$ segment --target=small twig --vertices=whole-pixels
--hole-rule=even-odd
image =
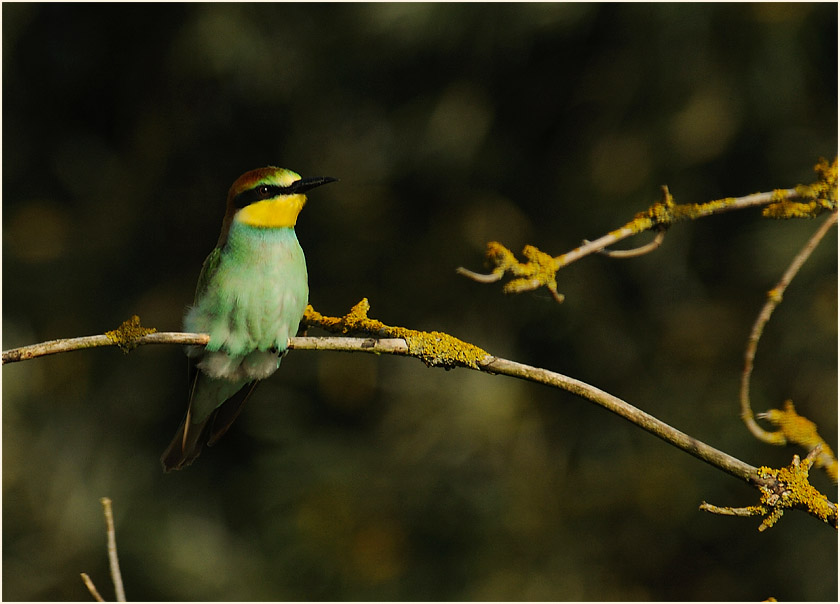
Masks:
[[[664,240],[666,232],[665,230],[659,230],[656,234],[653,240],[648,243],[635,248],[624,250],[612,250],[604,249],[597,251],[602,255],[613,258],[622,259],[638,257],[651,252],[659,248]],[[588,243],[585,239],[584,243]]]
[[[116,601],[121,602],[126,602],[125,593],[119,565],[115,535],[115,529],[111,501],[109,497],[104,497],[100,500],[103,505],[107,531],[108,550],[108,554],[111,576],[114,584]]]
[[[104,599],[98,591],[93,582],[87,573],[82,572],[84,573],[80,573],[81,577],[87,588],[96,601],[100,602],[104,602]]]
[[[116,543],[114,521],[112,507],[112,502],[109,497],[104,497],[100,499],[102,505],[106,524],[107,542],[107,547],[110,571],[115,591],[115,597],[117,602],[125,602],[126,600],[124,588],[120,570]],[[80,573],[82,579],[92,596],[99,602],[103,602],[104,600],[87,573]]]
[[[762,506],[734,507],[722,507],[713,505],[703,501],[699,507],[699,510],[721,515],[744,517],[750,517],[766,514],[766,509]]]
[[[477,282],[486,284],[493,283],[502,279],[504,272],[495,272],[487,274],[478,273],[462,267],[456,267],[456,273],[471,279],[472,280]]]

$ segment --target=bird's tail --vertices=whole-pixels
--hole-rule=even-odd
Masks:
[[[165,473],[181,469],[191,464],[200,454],[205,445],[212,446],[224,435],[238,416],[247,400],[258,382],[252,382],[241,389],[202,421],[197,423],[191,423],[189,410],[182,421],[171,442],[160,458]]]
[[[205,421],[199,424],[191,424],[188,432],[185,436],[188,417],[184,417],[173,439],[161,457],[161,462],[165,472],[181,469],[189,465],[198,457],[209,438],[207,433],[216,413],[214,411]]]

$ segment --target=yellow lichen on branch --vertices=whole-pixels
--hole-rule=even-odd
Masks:
[[[490,283],[501,280],[507,272],[514,278],[502,288],[505,293],[518,293],[535,290],[543,286],[547,287],[558,303],[563,301],[564,296],[557,291],[557,284],[555,278],[556,272],[566,263],[563,256],[555,258],[530,245],[525,246],[523,253],[528,262],[519,262],[510,250],[498,242],[492,241],[487,244],[486,256],[491,264],[495,265],[490,274],[479,274],[461,267],[455,271],[477,282]]]
[[[637,215],[635,220],[642,220],[647,217],[652,221],[651,225],[639,224],[639,231],[646,229],[655,224],[661,225],[670,223],[672,219],[673,211],[677,207],[672,194],[667,186],[662,186],[662,193],[663,197],[661,201],[653,204],[647,211]]]
[[[653,227],[666,228],[677,222],[696,219],[725,211],[738,202],[738,198],[732,197],[714,200],[703,203],[695,203],[677,204],[667,186],[662,186],[663,200],[656,202],[646,210],[637,214],[632,222],[627,224],[623,229],[630,227],[634,233],[640,233]]]
[[[830,525],[836,529],[838,520],[837,506],[809,483],[809,472],[822,447],[817,447],[801,462],[798,455],[794,455],[792,462],[789,466],[779,469],[763,466],[757,469],[753,482],[758,488],[761,494],[759,505],[737,508],[715,506],[704,502],[700,506],[701,510],[721,515],[742,516],[764,516],[758,531],[763,531],[775,525],[786,509],[800,509]]]
[[[765,486],[760,484],[761,503],[769,509],[759,529],[761,531],[771,527],[780,519],[786,509],[801,509],[829,524],[837,528],[837,507],[809,483],[809,472],[815,458],[819,453],[818,447],[801,462],[798,455],[794,455],[792,463],[788,466],[780,469],[774,469],[763,466],[758,469],[758,479],[769,483]]]
[[[816,201],[804,202],[797,202],[786,199],[785,199],[766,207],[761,214],[765,217],[779,219],[806,218],[812,218],[817,216],[821,207]]]
[[[378,320],[369,318],[368,312],[371,306],[365,297],[343,317],[331,317],[322,315],[309,305],[304,314],[303,323],[308,326],[316,326],[331,332],[345,334],[356,332],[366,333],[381,338],[403,338],[408,346],[408,355],[419,358],[428,366],[456,367],[460,366],[479,369],[479,361],[489,356],[487,352],[476,346],[460,340],[448,334],[436,331],[428,332],[387,325]]]
[[[493,274],[501,278],[505,272],[510,272],[514,274],[521,274],[520,264],[516,259],[514,254],[503,245],[494,241],[487,243],[487,250],[486,254],[489,261],[495,265]]]
[[[791,400],[786,400],[783,409],[771,409],[766,412],[757,414],[758,418],[767,420],[780,430],[769,433],[773,438],[772,443],[782,445],[790,443],[801,445],[809,451],[820,445],[821,450],[815,461],[816,466],[824,469],[835,483],[838,479],[838,462],[832,450],[819,434],[815,423],[797,413]]]
[[[837,157],[831,164],[822,158],[815,167],[819,180],[813,184],[738,197],[727,197],[703,203],[677,204],[666,186],[662,188],[663,198],[642,212],[637,213],[631,221],[594,241],[585,241],[583,245],[558,256],[552,256],[531,245],[525,246],[522,253],[527,261],[519,262],[511,251],[497,241],[488,242],[486,256],[492,267],[490,274],[475,273],[462,267],[457,268],[458,273],[480,283],[499,282],[507,273],[512,280],[503,287],[505,293],[521,293],[545,286],[559,303],[565,298],[557,289],[556,273],[563,267],[591,253],[607,252],[607,247],[646,231],[656,231],[660,242],[665,230],[677,222],[698,219],[727,211],[764,206],[764,217],[783,218],[814,217],[824,210],[836,211],[837,206]],[[614,257],[632,257],[658,248],[658,244],[639,247],[640,253],[607,253]]]
[[[146,328],[141,326],[139,316],[134,315],[122,323],[117,329],[105,332],[105,336],[125,353],[129,352],[137,346],[139,338],[157,331],[155,328]]]
[[[517,293],[534,290],[542,286],[547,287],[559,304],[565,297],[557,291],[556,274],[561,265],[560,261],[530,245],[526,245],[523,251],[523,255],[528,261],[524,263],[519,263],[513,257],[513,263],[506,269],[515,277],[502,288],[505,293]],[[492,241],[488,248],[491,244],[503,249],[511,258],[513,255],[500,244]]]
[[[806,201],[798,202],[790,199],[785,190],[774,191],[776,198],[773,203],[764,209],[762,216],[779,219],[802,218],[813,218],[824,210],[837,210],[838,166],[837,157],[830,163],[822,157],[814,168],[820,180],[810,185],[800,185],[795,188],[797,197]]]

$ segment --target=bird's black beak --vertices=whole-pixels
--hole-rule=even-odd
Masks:
[[[338,181],[338,179],[331,177],[311,177],[309,178],[304,178],[294,182],[288,187],[291,193],[297,194],[305,192],[322,185]]]

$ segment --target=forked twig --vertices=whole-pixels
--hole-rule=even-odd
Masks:
[[[100,501],[103,507],[106,524],[108,557],[109,561],[110,571],[115,591],[115,597],[117,602],[126,602],[125,592],[120,570],[116,543],[114,521],[112,507],[112,501],[107,497],[103,497]],[[89,591],[97,601],[104,601],[87,573],[81,573],[81,577]]]

